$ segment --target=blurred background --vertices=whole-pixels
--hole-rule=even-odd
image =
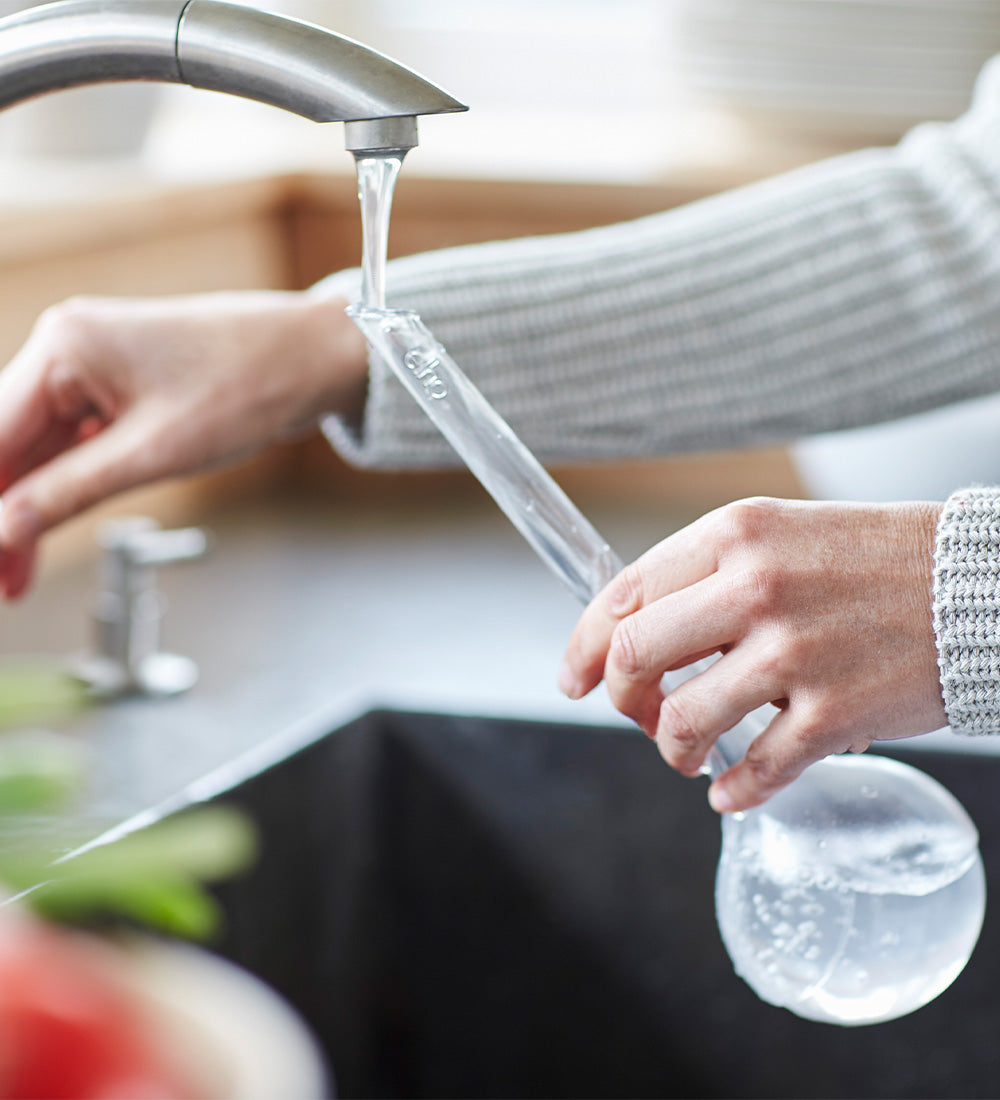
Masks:
[[[144,822],[249,783],[248,802],[284,846],[264,853],[265,882],[233,896],[234,957],[251,941],[304,987],[335,934],[344,966],[314,991],[317,1012],[335,1011],[350,1040],[348,1058],[369,1052],[380,1075],[396,1071],[377,1043],[406,1047],[419,1063],[423,1022],[446,1019],[475,1070],[522,1041],[518,997],[539,998],[541,966],[567,950],[556,985],[578,1001],[573,974],[590,989],[595,1039],[567,1043],[554,1080],[574,1058],[585,1087],[608,1025],[607,996],[636,998],[636,1013],[620,1016],[620,1062],[676,1046],[670,1065],[719,1035],[722,1083],[701,1093],[703,1064],[673,1082],[678,1095],[737,1095],[746,1065],[728,1049],[735,1034],[756,1050],[778,1043],[770,1011],[747,1030],[750,994],[733,978],[711,924],[711,874],[718,829],[695,787],[655,766],[641,737],[621,743],[623,722],[601,693],[571,705],[554,688],[560,655],[579,610],[463,470],[388,476],[353,471],[318,438],[280,445],[241,468],[133,492],[67,525],[46,542],[40,577],[28,598],[0,612],[0,664],[30,655],[65,673],[98,651],[114,565],[108,525],[126,515],[148,517],[130,532],[155,543],[159,528],[185,528],[186,566],[141,574],[144,643],[186,659],[190,690],[169,700],[134,689],[81,711],[68,725],[89,759],[77,814],[90,836]],[[1000,0],[416,0],[253,0],[366,42],[419,70],[471,106],[468,114],[421,119],[421,145],[408,156],[394,206],[390,254],[613,223],[680,205],[848,150],[894,142],[913,125],[961,115],[983,63],[1000,49]],[[354,169],[338,125],[323,127],[255,103],[182,87],[132,84],[65,91],[0,113],[0,363],[14,355],[43,309],[73,294],[151,295],[256,288],[301,289],[361,257]],[[941,498],[963,483],[1000,480],[1000,398],[881,426],[768,448],[555,471],[557,478],[626,559],[713,507],[750,494],[868,499]],[[902,1043],[897,1064],[907,1079],[869,1083],[873,1095],[987,1095],[996,1075],[991,1014],[953,1004]],[[780,1049],[804,1052],[787,1081],[767,1076],[783,1058],[757,1059],[758,1095],[827,1095],[849,1095],[865,1071],[890,1073],[880,1036],[827,1049],[819,1072],[814,1031],[789,1032]],[[518,934],[545,950],[496,949],[494,991],[520,966],[524,985],[497,1001],[508,1028],[479,1027],[499,1045],[483,1056],[466,1033],[483,950],[505,931],[498,896],[526,906]],[[942,732],[922,745],[996,754],[998,739],[960,740]],[[562,1050],[547,1031],[563,1012],[539,1010],[540,1059]],[[378,1080],[372,1095],[419,1095],[403,1077]],[[663,838],[686,834],[700,828],[696,859]],[[444,989],[424,1018],[405,998]],[[694,997],[692,975],[678,969],[688,956],[711,988]],[[968,1047],[938,1041],[947,1022],[967,1033]],[[368,1037],[357,1002],[384,1007]],[[479,899],[472,923],[442,916],[466,911],[471,881]],[[332,1007],[329,992],[346,973],[352,997]],[[454,944],[465,935],[473,963],[455,963]],[[419,973],[402,993],[394,983],[411,963]],[[984,849],[1000,829],[983,811]],[[460,970],[454,1001],[439,977]],[[667,1096],[661,1079],[634,1086]],[[358,957],[385,966],[372,980]],[[604,1065],[611,1092],[620,1067]],[[26,5],[0,0],[0,16]],[[436,1078],[430,1096],[455,1084]]]

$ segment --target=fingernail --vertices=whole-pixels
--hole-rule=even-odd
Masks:
[[[15,501],[11,503],[0,499],[0,546],[15,548],[31,540],[38,531],[38,519],[34,509],[27,501]]]
[[[708,798],[711,808],[719,814],[733,812],[735,808],[735,803],[724,787],[717,783],[710,786],[708,793]]]
[[[559,689],[567,696],[572,699],[578,698],[580,694],[580,686],[574,671],[567,661],[564,661],[559,670],[557,681]]]

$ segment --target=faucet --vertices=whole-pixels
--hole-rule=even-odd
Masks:
[[[193,686],[199,676],[196,664],[186,657],[160,651],[160,629],[166,602],[156,584],[156,567],[198,559],[208,551],[209,536],[198,527],[163,531],[155,520],[147,517],[130,517],[109,521],[100,529],[99,540],[102,551],[100,566],[100,588],[93,615],[94,649],[72,661],[74,674],[96,698],[109,699],[136,693],[159,697],[181,694]]]
[[[345,147],[357,157],[401,155],[417,144],[417,115],[464,111],[468,107],[403,65],[351,39],[301,21],[222,0],[61,0],[0,19],[0,109],[46,92],[91,83],[138,80],[169,82],[233,94],[277,106],[318,122],[345,121]]]

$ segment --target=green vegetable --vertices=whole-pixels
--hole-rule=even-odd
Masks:
[[[81,846],[82,831],[72,809],[86,779],[85,756],[79,743],[64,735],[23,732],[0,734],[0,892],[23,895],[24,902],[50,920],[80,922],[100,916],[120,916],[175,935],[204,940],[217,931],[221,918],[220,908],[202,884],[236,874],[253,863],[256,847],[255,829],[246,816],[231,808],[212,806],[187,811],[112,842],[80,850],[80,854],[53,864],[52,851],[37,836],[38,825],[56,826],[63,850]],[[85,694],[67,674],[39,664],[25,663],[0,667],[0,730],[61,721],[79,712],[87,703]]]
[[[83,710],[89,702],[85,686],[61,669],[42,661],[23,660],[15,662],[9,661],[0,667],[0,730],[18,729],[28,725],[49,725],[62,722]]]
[[[79,789],[85,777],[84,758],[78,746],[64,737],[38,733],[33,735],[19,736],[8,735],[0,744],[0,829],[6,817],[56,810],[68,804]]]
[[[206,807],[173,817],[110,843],[95,847],[46,869],[44,883],[26,897],[34,909],[46,917],[63,921],[82,921],[101,914],[117,914],[170,933],[196,939],[206,939],[217,930],[221,915],[214,899],[200,886],[204,882],[232,876],[249,867],[256,853],[256,837],[252,825],[242,813],[225,807]],[[0,858],[0,878],[4,877],[3,862]],[[23,877],[19,885],[28,886]],[[37,875],[38,865],[30,871]]]

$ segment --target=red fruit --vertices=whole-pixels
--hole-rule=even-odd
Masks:
[[[0,1099],[12,1100],[190,1100],[191,1095],[166,1064],[134,997],[117,975],[118,963],[107,947],[82,936],[15,918],[0,923]]]

